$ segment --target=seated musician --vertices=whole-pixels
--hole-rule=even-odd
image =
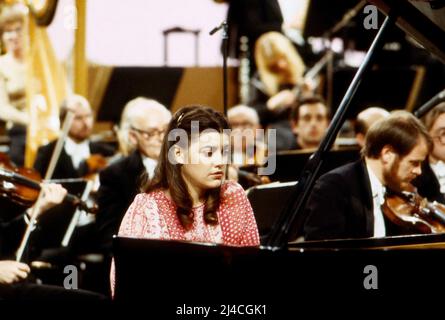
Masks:
[[[262,142],[256,134],[256,130],[260,128],[259,119],[255,109],[248,106],[241,105],[237,105],[228,110],[227,118],[232,130],[233,137],[240,139],[237,144],[233,144],[233,163],[238,166],[251,165],[259,165],[264,164],[266,153],[266,147],[263,140]]]
[[[445,123],[445,102],[442,102],[433,108],[424,118],[424,123],[433,140],[433,148],[427,158],[422,165],[422,174],[413,181],[413,183],[417,188],[420,195],[431,201],[436,201],[445,204]]]
[[[258,74],[252,78],[251,95],[249,103],[257,112],[259,116],[261,125],[265,128],[271,128],[277,130],[277,136],[276,149],[281,150],[286,149],[288,140],[292,135],[292,131],[288,120],[292,104],[296,101],[298,94],[296,89],[301,87],[305,91],[310,90],[308,85],[304,84],[303,75],[305,68],[305,64],[297,51],[289,39],[279,32],[267,32],[259,37],[255,44],[255,60],[258,70]],[[280,141],[284,138],[284,142]]]
[[[389,116],[389,112],[383,108],[377,107],[369,107],[359,113],[354,124],[354,128],[356,140],[360,148],[364,147],[365,141],[365,137],[368,130],[374,123],[381,119],[385,118]]]
[[[10,248],[14,244],[7,240],[10,239],[9,234],[23,234],[26,226],[30,221],[29,213],[23,213],[23,214],[10,221],[1,221],[0,226],[0,300],[2,297],[2,285],[15,283],[27,278],[30,271],[29,265],[13,260],[8,260],[9,256],[9,252],[15,251],[18,248]],[[62,202],[67,192],[63,187],[57,184],[42,184],[42,191],[43,195],[41,200],[41,204],[35,213],[37,220],[40,215],[53,206]],[[27,212],[31,212],[30,208]]]
[[[363,158],[358,161],[338,168],[320,177],[316,183],[308,202],[306,209],[307,217],[304,226],[304,240],[340,239],[351,238],[381,237],[393,235],[397,233],[403,233],[385,219],[381,209],[384,199],[386,187],[396,191],[406,190],[412,180],[421,174],[421,165],[432,146],[431,138],[422,123],[410,113],[399,111],[376,123],[370,128],[366,136],[365,145],[362,151]]]
[[[122,113],[121,130],[125,133],[122,136],[125,149],[131,148],[133,151],[126,157],[121,158],[100,172],[100,185],[98,193],[98,202],[99,210],[96,216],[97,231],[101,248],[111,253],[111,246],[112,236],[118,232],[119,226],[126,211],[135,197],[139,192],[141,181],[140,177],[145,171],[152,179],[160,152],[165,131],[171,118],[171,112],[164,106],[155,100],[139,97],[127,103]]]
[[[61,124],[64,120],[69,110],[74,113],[74,118],[70,128],[63,148],[56,164],[52,178],[56,179],[73,178],[79,178],[89,174],[97,172],[101,168],[105,166],[102,157],[108,157],[113,155],[114,151],[111,147],[102,143],[90,141],[94,121],[91,107],[87,99],[79,95],[74,95],[69,97],[63,102],[60,112]],[[57,141],[53,141],[46,145],[39,148],[34,166],[34,168],[44,177],[51,159]]]
[[[265,165],[267,161],[267,148],[265,142],[267,138],[266,133],[259,134],[260,127],[258,114],[253,108],[243,105],[238,105],[228,109],[227,118],[232,130],[231,141],[232,155],[231,164],[229,167],[229,173],[228,178],[238,182],[246,189],[257,184],[267,183],[267,181],[253,172],[257,172],[257,168]]]
[[[62,104],[60,112],[61,124],[64,121],[70,110],[74,115],[73,119],[53,172],[52,179],[59,179],[82,178],[93,180],[95,184],[90,194],[98,189],[98,181],[97,172],[106,166],[106,157],[112,156],[114,152],[113,148],[101,142],[94,142],[90,140],[93,127],[93,112],[87,99],[79,95],[71,95]],[[61,258],[72,253],[86,253],[95,252],[95,215],[82,211],[70,240],[68,250],[61,248],[60,252],[52,250],[58,243],[53,235],[41,229],[61,228],[63,223],[57,223],[57,218],[45,224],[36,232],[35,239],[33,243],[36,247],[36,255],[42,250],[49,249],[46,253],[42,251],[42,259],[50,261]],[[50,163],[57,141],[53,141],[48,144],[39,148],[34,168],[44,177]],[[75,210],[72,206],[61,205],[53,210],[57,211]]]
[[[153,179],[148,182],[144,193],[137,195],[127,212],[119,229],[119,235],[125,237],[217,243],[234,246],[259,246],[258,230],[251,206],[242,187],[234,182],[225,182],[225,170],[228,159],[229,137],[223,130],[230,128],[224,116],[208,107],[190,106],[179,110],[168,125],[169,135],[165,136],[158,165]],[[112,284],[114,275],[112,270]]]
[[[296,102],[292,107],[290,118],[293,135],[289,137],[285,149],[292,150],[296,150],[313,149],[317,148],[325,134],[329,124],[329,111],[322,98],[318,96],[314,95],[312,96],[307,96]]]

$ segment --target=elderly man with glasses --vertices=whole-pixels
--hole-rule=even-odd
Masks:
[[[130,150],[129,154],[120,158],[100,173],[100,187],[98,193],[98,199],[99,211],[96,216],[96,224],[98,229],[99,245],[106,253],[111,253],[112,236],[117,233],[121,221],[126,211],[138,192],[143,174],[147,173],[149,178],[153,176],[162,144],[162,140],[171,117],[170,111],[164,106],[155,100],[139,97],[127,103],[122,114],[121,128],[122,134],[121,144],[129,144],[124,148]]]
[[[441,102],[430,111],[425,117],[423,121],[433,141],[433,148],[427,158],[422,165],[422,174],[413,181],[413,183],[418,189],[419,194],[431,201],[436,201],[445,204],[445,102]]]

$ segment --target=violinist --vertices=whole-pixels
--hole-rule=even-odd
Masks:
[[[265,128],[273,128],[277,130],[277,140],[279,140],[281,136],[292,135],[292,131],[289,123],[290,106],[297,100],[297,93],[295,89],[300,87],[304,90],[308,91],[311,89],[304,82],[303,74],[306,67],[302,59],[290,40],[278,32],[267,32],[259,37],[255,44],[255,59],[259,73],[252,78],[251,85],[251,96],[248,104],[255,108],[259,116],[261,125]],[[277,141],[277,147],[281,142]]]
[[[26,224],[30,223],[30,218],[27,212],[31,212],[30,208],[24,213],[12,220],[8,221],[2,221],[0,216],[0,299],[1,297],[1,286],[7,284],[11,284],[27,278],[30,271],[29,266],[23,263],[13,261],[11,255],[17,248],[13,248],[15,241],[10,240],[23,233],[26,225]],[[68,192],[60,185],[56,184],[42,184],[41,192],[43,193],[39,207],[35,213],[37,218],[43,213],[55,205],[62,202]]]
[[[106,299],[103,296],[95,293],[83,290],[67,290],[61,286],[55,286],[34,284],[28,280],[31,269],[29,265],[25,263],[15,261],[11,256],[0,253],[0,301],[28,301],[33,300],[53,302],[56,301],[102,301]],[[68,192],[60,185],[56,184],[41,184],[41,191],[42,195],[40,204],[35,213],[37,219],[50,208],[62,202]],[[13,233],[23,233],[26,224],[30,221],[26,213],[11,221],[0,221],[0,246],[9,246],[9,243],[1,241],[8,238],[8,234]]]
[[[412,180],[421,174],[421,165],[427,156],[432,147],[431,138],[422,123],[409,112],[399,111],[375,123],[367,132],[361,160],[345,165],[327,173],[318,179],[310,196],[306,209],[307,213],[303,231],[305,240],[341,239],[352,238],[382,237],[402,233],[384,217],[381,207],[384,201],[386,188],[396,191],[406,190]]]
[[[436,201],[445,204],[445,123],[445,102],[442,102],[433,108],[424,118],[424,124],[433,140],[433,149],[426,159],[422,164],[422,174],[413,181],[413,183],[417,188],[419,194],[431,201]]]
[[[97,189],[98,178],[96,174],[98,171],[106,166],[106,157],[113,155],[113,148],[103,143],[90,141],[90,137],[93,129],[93,113],[90,105],[87,99],[79,95],[72,95],[65,99],[60,109],[61,124],[64,121],[69,111],[73,112],[74,116],[65,141],[56,164],[52,178],[57,179],[82,178],[92,177],[96,183],[95,188]],[[95,216],[82,212],[76,225],[69,247],[70,251],[79,253],[94,252],[94,245],[95,231],[94,224]],[[57,141],[53,141],[46,145],[39,148],[34,168],[44,177],[47,170],[56,145]],[[56,219],[52,219],[52,221],[46,224],[42,223],[42,227],[37,233],[35,243],[37,247],[36,252],[42,247],[42,249],[54,246],[54,235],[44,231],[45,226],[47,230],[58,227]],[[61,211],[70,210],[73,207],[60,207],[53,209]]]
[[[92,173],[95,173],[106,165],[102,157],[109,157],[114,154],[114,150],[109,146],[99,142],[94,142],[90,141],[94,121],[92,109],[87,99],[79,95],[72,95],[66,99],[62,104],[60,112],[61,124],[70,110],[74,113],[74,118],[68,133],[68,135],[55,168],[53,176],[54,179],[79,178]],[[39,148],[34,167],[44,177],[56,144],[56,140],[46,145]]]

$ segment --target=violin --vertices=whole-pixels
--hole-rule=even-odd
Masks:
[[[382,206],[382,210],[386,217],[392,222],[397,225],[415,233],[429,234],[432,233],[441,233],[445,232],[445,205],[437,202],[429,202],[427,199],[420,196],[414,189],[410,191],[399,191],[387,190],[385,197],[385,201]]]
[[[38,198],[41,187],[40,186],[40,175],[35,171],[31,169],[14,167],[8,160],[7,156],[4,155],[0,155],[0,175],[0,196],[7,197],[17,204],[27,207],[32,206]],[[78,206],[82,209],[88,212],[93,213],[97,212],[97,205],[90,206],[83,202],[76,196],[71,194],[67,194],[64,200]]]

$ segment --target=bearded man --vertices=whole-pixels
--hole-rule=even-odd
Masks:
[[[320,177],[313,189],[306,208],[307,213],[303,231],[305,240],[343,239],[350,238],[384,237],[405,233],[400,228],[392,224],[382,213],[381,206],[383,204],[386,190],[400,191],[410,189],[412,180],[421,174],[421,165],[429,153],[432,147],[432,140],[422,123],[410,113],[400,111],[392,114],[388,117],[377,122],[367,132],[361,160],[338,168]]]

